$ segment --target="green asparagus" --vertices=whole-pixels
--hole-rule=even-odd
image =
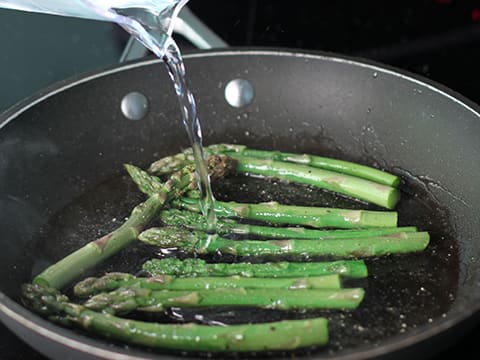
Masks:
[[[208,153],[213,153],[229,155],[235,154],[254,158],[288,162],[300,164],[346,174],[370,180],[380,184],[396,187],[400,184],[400,177],[375,168],[346,161],[313,155],[289,153],[274,151],[270,151],[251,149],[243,145],[223,144],[214,144],[206,148]],[[158,174],[168,174],[179,169],[194,160],[190,148],[182,153],[177,154],[173,156],[166,157],[155,162],[150,166],[149,171]]]
[[[317,240],[347,238],[367,237],[391,234],[402,232],[416,232],[417,228],[412,226],[408,227],[376,228],[372,228],[356,230],[325,230],[309,229],[302,227],[285,227],[263,226],[247,224],[224,218],[225,219],[218,219],[216,225],[216,233],[220,235],[248,235],[259,236],[271,239],[313,239]],[[205,218],[201,215],[197,213],[189,211],[182,211],[174,209],[160,211],[160,219],[165,225],[183,227],[195,230],[207,231],[207,226]]]
[[[344,174],[334,172],[301,164],[289,163],[279,161],[250,158],[235,155],[231,155],[237,162],[237,171],[242,173],[253,174],[276,178],[292,182],[310,185],[372,203],[392,210],[396,205],[400,197],[400,191],[393,187],[376,183],[372,181]]]
[[[301,289],[293,291],[288,289],[255,289],[233,288],[223,288],[207,290],[186,291],[176,290],[153,290],[145,288],[128,287],[119,289],[106,293],[101,293],[90,298],[84,303],[85,307],[92,310],[105,312],[113,314],[125,314],[135,311],[159,312],[171,307],[204,307],[221,306],[254,307],[278,310],[311,309],[356,309],[364,298],[364,290],[360,288],[336,289]]]
[[[270,262],[259,264],[242,262],[236,263],[208,263],[204,260],[200,259],[191,259],[181,260],[174,258],[166,258],[164,259],[153,259],[148,261],[143,264],[142,269],[153,276],[164,275],[184,276],[193,277],[216,276],[233,276],[237,275],[245,277],[249,277],[288,278],[318,276],[333,274],[339,274],[343,276],[354,278],[365,278],[368,274],[367,268],[363,260],[343,260],[324,262],[306,262],[302,263],[292,262]]]
[[[291,162],[277,161],[270,158],[263,158],[249,157],[245,156],[245,151],[233,152],[229,151],[228,156],[233,157],[237,162],[236,170],[241,173],[254,174],[277,178],[289,181],[311,185],[362,200],[385,207],[389,209],[393,209],[397,203],[400,197],[400,193],[395,187],[378,183],[364,178],[324,169]],[[186,165],[192,159],[186,154],[177,154],[170,158],[170,162],[165,159],[159,160],[151,165],[149,170],[153,173],[161,173],[176,168],[183,160]],[[260,151],[254,151],[254,154],[263,152]]]
[[[362,238],[344,239],[332,239],[315,242],[303,239],[273,240],[234,240],[223,238],[216,234],[211,235],[198,231],[191,231],[176,227],[163,227],[161,228],[151,228],[142,232],[138,238],[142,242],[164,248],[177,248],[187,253],[203,254],[210,253],[229,254],[239,256],[293,255],[316,256],[331,256],[351,258],[356,257],[365,257],[422,251],[426,248],[429,242],[429,232],[399,233]]]
[[[268,289],[289,289],[293,290],[302,289],[330,288],[329,289],[341,288],[341,284],[340,275],[336,274],[312,277],[292,278],[251,278],[235,276],[231,277],[204,277],[178,278],[167,275],[160,275],[146,278],[138,277],[128,273],[108,273],[99,278],[91,277],[85,279],[75,285],[74,290],[75,295],[85,297],[103,292],[115,290],[122,287],[135,287],[144,288],[152,290],[205,290],[221,288],[244,288],[249,289],[253,288]]]
[[[171,175],[169,180],[162,184],[158,179],[147,174],[142,170],[132,165],[126,165],[127,170],[142,190],[148,194],[149,198],[143,203],[135,207],[127,221],[114,231],[96,240],[89,243],[47,268],[33,279],[33,283],[46,285],[56,288],[61,288],[79,276],[87,270],[102,262],[130,244],[136,239],[138,235],[159,212],[164,205],[173,198],[179,196],[188,189],[196,186],[195,177],[192,167],[186,167]],[[230,166],[227,157],[208,157],[209,168],[215,176],[223,176]],[[150,182],[144,181],[146,176]]]
[[[274,202],[255,204],[215,201],[215,211],[218,217],[225,217],[255,220],[276,224],[302,225],[317,228],[329,227],[338,228],[359,228],[382,227],[396,227],[398,214],[394,211],[373,211],[330,208],[283,205]],[[172,202],[172,205],[177,208],[196,212],[200,212],[199,200],[182,197]]]
[[[83,306],[71,303],[68,298],[54,289],[39,285],[26,284],[23,288],[23,298],[29,307],[53,320],[90,331],[102,336],[132,344],[143,345],[158,348],[191,351],[220,352],[230,351],[243,352],[277,350],[290,350],[305,347],[325,345],[328,341],[328,321],[324,318],[316,318],[304,320],[293,320],[256,324],[221,326],[210,326],[191,323],[183,324],[162,324],[123,319],[109,314],[99,313],[88,309]]]

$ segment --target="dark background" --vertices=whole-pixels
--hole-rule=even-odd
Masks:
[[[415,72],[435,80],[463,94],[476,102],[480,102],[480,75],[478,69],[480,57],[480,1],[434,0],[390,1],[352,1],[346,0],[298,1],[258,0],[228,1],[217,0],[201,1],[192,0],[190,7],[215,31],[230,45],[249,46],[275,46],[328,51],[369,58]],[[209,4],[217,10],[211,12],[205,3]]]
[[[319,1],[243,0],[191,0],[189,6],[202,20],[231,46],[283,47],[332,52],[367,58],[408,70],[439,82],[475,102],[480,104],[480,0],[452,0],[370,1],[324,0]],[[49,84],[83,72],[99,69],[117,63],[127,39],[125,33],[113,24],[0,10],[0,111]],[[18,340],[0,325],[0,359],[41,359],[39,355]],[[480,341],[480,328],[476,328],[455,346],[442,353],[441,357],[452,357],[462,350],[474,358],[474,341]],[[192,49],[187,43],[182,42],[184,51]]]

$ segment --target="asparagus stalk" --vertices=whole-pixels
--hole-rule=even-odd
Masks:
[[[136,239],[139,233],[155,216],[163,205],[162,199],[159,194],[154,194],[145,202],[135,207],[132,212],[128,220],[116,230],[96,240],[89,243],[50,266],[33,279],[33,283],[47,285],[59,289],[63,287],[78,277],[87,270],[97,265],[127,246]]]
[[[243,156],[243,151],[241,156],[236,152],[228,152],[228,156],[233,157],[237,162],[236,171],[244,173],[262,175],[299,183],[307,184],[369,202],[391,209],[395,207],[400,197],[400,192],[394,187],[382,184],[363,178],[301,164],[274,160],[270,159]],[[176,168],[182,161],[187,165],[190,161],[190,156],[187,154],[177,154],[170,158],[170,163],[167,157],[156,162],[151,165],[149,170],[153,173],[162,173]]]
[[[350,175],[369,180],[384,185],[396,187],[399,185],[400,181],[399,177],[381,170],[351,162],[313,155],[251,149],[243,145],[223,144],[214,144],[207,148],[207,153],[213,153],[229,155],[239,155],[261,159],[266,159],[301,164],[336,172]],[[188,149],[182,153],[161,159],[153,163],[148,171],[159,174],[167,174],[180,168],[193,161],[193,157],[191,154],[191,149]]]
[[[364,297],[364,290],[360,288],[338,289],[305,289],[292,291],[287,289],[265,289],[223,288],[207,290],[186,291],[174,290],[153,290],[135,287],[121,288],[108,293],[101,293],[90,298],[84,303],[84,307],[97,311],[101,311],[113,314],[126,314],[136,310],[152,312],[159,312],[171,307],[204,307],[221,306],[254,307],[278,310],[311,309],[356,309]]]
[[[429,232],[403,233],[348,239],[332,239],[315,242],[303,239],[273,240],[234,240],[223,238],[217,235],[211,235],[198,231],[190,231],[182,228],[172,227],[163,227],[161,228],[150,228],[141,233],[138,238],[142,242],[164,248],[177,248],[187,253],[203,254],[210,253],[229,254],[239,256],[296,255],[311,256],[332,256],[352,258],[359,257],[379,256],[400,253],[418,252],[424,250],[429,242]]]
[[[229,155],[236,154],[248,157],[295,163],[337,172],[355,176],[373,181],[377,183],[395,187],[399,185],[400,181],[399,177],[384,171],[372,167],[337,159],[306,154],[300,154],[284,152],[259,150],[255,149],[251,149],[243,145],[225,144],[217,144],[209,146],[209,152],[213,153]]]
[[[181,260],[174,258],[166,258],[164,259],[153,259],[148,261],[143,264],[142,269],[154,276],[163,275],[186,276],[191,277],[214,276],[233,276],[237,275],[247,277],[289,278],[319,276],[331,274],[339,274],[343,276],[354,278],[366,278],[368,274],[367,268],[363,260],[344,260],[324,262],[306,262],[302,263],[292,262],[270,262],[259,264],[255,264],[246,262],[234,263],[208,263],[204,260],[200,259],[191,259]]]
[[[393,187],[376,183],[372,181],[353,176],[304,165],[264,159],[252,158],[230,154],[237,162],[236,171],[251,174],[255,174],[310,185],[369,202],[392,210],[396,205],[400,197],[400,191]]]
[[[139,234],[158,213],[165,204],[173,198],[179,196],[188,189],[196,186],[194,171],[193,167],[186,167],[171,175],[165,183],[161,183],[159,179],[132,165],[125,165],[126,169],[142,191],[150,195],[147,200],[134,208],[129,218],[116,230],[96,240],[89,243],[47,268],[33,279],[33,283],[46,285],[56,288],[61,288],[79,276],[87,270],[102,262],[133,242]],[[210,170],[214,172],[215,176],[222,176],[228,166],[227,162],[224,168],[218,165],[224,162],[225,157],[209,157]]]
[[[354,230],[325,230],[309,229],[302,227],[284,227],[262,226],[240,223],[230,219],[218,219],[216,226],[216,233],[219,235],[250,235],[273,239],[311,239],[322,240],[327,239],[350,238],[366,237],[392,234],[402,232],[416,232],[417,228],[412,226],[408,227],[395,227],[373,228]],[[174,209],[160,211],[160,219],[165,225],[183,227],[195,230],[208,231],[205,218],[197,213],[189,211],[182,211]]]
[[[89,310],[83,306],[71,303],[66,296],[62,295],[56,290],[42,286],[28,284],[23,287],[24,299],[30,307],[54,320],[64,323],[110,338],[128,343],[158,348],[188,351],[223,352],[229,351],[242,352],[277,350],[291,350],[304,347],[325,345],[328,341],[328,321],[324,318],[316,318],[304,320],[291,320],[258,324],[233,325],[229,326],[210,326],[191,323],[178,325],[174,324],[162,324],[123,319],[118,317]]]
[[[317,228],[327,227],[342,228],[397,227],[397,212],[393,211],[378,211],[356,210],[332,208],[312,207],[284,205],[274,202],[255,204],[215,201],[215,211],[218,217],[229,217],[261,221],[276,224],[285,224],[307,226]],[[177,208],[196,212],[200,212],[199,200],[182,197],[171,203]]]
[[[250,278],[234,276],[235,277],[207,277],[185,278],[177,278],[167,275],[162,275],[146,278],[137,277],[127,273],[108,273],[100,278],[90,277],[85,279],[75,285],[74,290],[75,295],[85,297],[103,292],[112,291],[120,288],[129,287],[143,288],[153,290],[205,290],[221,288],[244,288],[248,289],[252,288],[269,289],[288,289],[292,290],[325,288],[336,289],[341,288],[340,275],[336,274],[313,277],[293,278]]]

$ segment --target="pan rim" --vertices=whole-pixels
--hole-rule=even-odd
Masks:
[[[328,61],[366,68],[412,82],[448,98],[480,118],[480,106],[459,93],[439,83],[408,71],[367,59],[357,57],[319,51],[300,51],[296,49],[279,48],[274,50],[266,48],[230,48],[226,50],[203,50],[185,54],[183,58],[188,60],[200,58],[228,56],[273,56],[292,57],[308,59]],[[35,105],[63,91],[86,82],[120,72],[140,67],[161,63],[162,59],[154,58],[144,60],[135,60],[119,65],[114,65],[104,69],[80,74],[55,83],[40,90],[34,94],[18,102],[11,107],[0,113],[0,130],[12,120]]]
[[[346,56],[333,53],[280,49],[230,48],[226,50],[216,50],[196,52],[184,55],[185,60],[192,59],[225,56],[272,56],[293,57],[316,60],[330,61],[369,69],[375,72],[386,74],[417,84],[448,98],[470,112],[480,119],[480,107],[460,94],[436,82],[412,73],[369,60]],[[355,350],[332,357],[336,359],[370,358],[391,353],[421,342],[454,327],[472,317],[480,310],[480,302],[478,304],[443,320],[433,326],[427,324],[403,336],[396,335],[385,341],[382,345],[361,350]],[[136,68],[161,63],[160,59],[155,58],[146,60],[135,61],[120,65],[116,65],[105,70],[79,75],[52,85],[21,101],[0,115],[0,130],[21,114],[41,102],[63,91],[73,87],[111,74]],[[127,354],[119,348],[114,351],[101,348],[102,346],[73,340],[69,337],[62,335],[63,328],[50,323],[24,308],[0,291],[0,312],[11,319],[22,324],[39,335],[45,335],[45,329],[57,336],[56,342],[64,343],[66,338],[78,345],[80,350],[92,355],[99,356],[98,349],[106,355],[117,358]],[[128,358],[132,358],[130,350]],[[148,358],[147,354],[140,358]]]
[[[176,359],[181,358],[176,355],[159,354],[142,352],[141,349],[123,349],[118,345],[108,346],[95,339],[76,334],[73,330],[63,328],[55,324],[48,321],[23,307],[19,304],[8,297],[2,292],[0,292],[0,311],[3,315],[20,324],[29,330],[52,341],[89,355],[101,358],[125,360],[155,359],[161,357],[167,359]],[[453,319],[446,319],[435,326],[425,325],[416,329],[413,334],[395,335],[390,338],[381,345],[371,345],[372,347],[361,350],[350,349],[344,353],[331,355],[325,354],[313,354],[312,358],[343,360],[347,360],[370,359],[390,354],[426,340],[435,335],[453,328],[457,323],[451,324]],[[430,335],[430,329],[439,330]],[[187,359],[190,357],[182,357]]]

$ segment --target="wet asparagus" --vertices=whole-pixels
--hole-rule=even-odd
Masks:
[[[164,248],[177,248],[187,253],[203,254],[212,253],[229,254],[239,256],[295,255],[308,256],[332,256],[349,258],[379,256],[392,254],[416,252],[424,250],[429,242],[429,232],[398,233],[371,237],[347,239],[330,239],[316,242],[304,239],[272,240],[234,240],[223,238],[217,235],[211,235],[198,231],[191,231],[177,227],[163,227],[161,228],[150,228],[141,233],[138,238],[141,242]]]
[[[292,182],[310,185],[348,196],[384,207],[388,209],[393,209],[396,205],[400,198],[400,194],[399,190],[393,187],[376,183],[365,179],[299,164],[263,159],[249,158],[236,155],[231,155],[237,162],[236,170],[243,173],[260,175],[268,177],[272,177]]]
[[[274,224],[283,224],[307,226],[317,228],[329,227],[350,229],[355,228],[386,227],[397,227],[397,212],[393,211],[377,211],[357,210],[330,208],[284,205],[274,202],[255,204],[215,201],[215,211],[218,217],[222,217],[237,218],[262,221]],[[181,197],[171,203],[177,208],[196,212],[200,212],[199,200],[185,197]]]
[[[62,288],[87,270],[102,262],[133,242],[150,221],[156,217],[163,206],[173,198],[177,197],[187,190],[196,186],[194,168],[191,166],[183,168],[170,176],[169,180],[163,183],[157,178],[149,175],[142,170],[132,165],[126,165],[126,169],[142,190],[150,196],[147,200],[134,208],[129,218],[116,230],[96,240],[89,243],[47,268],[33,279],[33,283],[42,284],[57,288]],[[208,157],[209,169],[216,176],[223,176],[230,166],[227,157]],[[147,183],[143,180],[146,176],[150,179]]]
[[[202,277],[180,278],[174,277],[167,275],[160,275],[146,278],[138,277],[128,273],[108,273],[103,276],[98,278],[92,277],[87,278],[76,284],[74,288],[75,295],[85,297],[103,292],[112,291],[124,287],[133,287],[144,288],[152,290],[205,290],[221,288],[244,288],[248,289],[252,288],[269,289],[289,289],[293,290],[304,289],[328,288],[330,289],[341,288],[341,284],[340,275],[336,274],[312,277],[294,278],[256,278],[240,277],[236,276],[232,277]]]
[[[229,151],[228,156],[233,157],[237,162],[236,171],[243,173],[254,174],[282,179],[293,182],[306,184],[342,194],[358,199],[366,201],[392,210],[396,205],[400,197],[400,193],[395,187],[378,183],[367,179],[342,173],[291,162],[277,161],[270,158],[264,158],[248,157],[244,156],[245,151],[238,152],[233,152]],[[167,159],[160,160],[152,164],[149,170],[153,173],[161,173],[177,167],[181,162],[182,156],[179,154],[171,157],[172,162],[168,163]],[[183,155],[184,161],[187,165],[190,159],[188,155]],[[261,153],[261,150],[253,153]]]
[[[400,177],[372,167],[346,161],[326,157],[304,154],[289,153],[274,151],[251,149],[243,145],[225,144],[215,144],[207,147],[206,152],[211,153],[230,155],[234,154],[261,159],[265,159],[288,162],[306,165],[336,172],[350,175],[370,180],[380,184],[396,187],[400,184]],[[151,165],[149,171],[158,174],[168,174],[180,168],[193,161],[193,157],[191,153],[191,149],[184,150],[184,152],[158,160]]]
[[[106,337],[129,343],[167,349],[174,349],[188,351],[222,352],[227,351],[243,352],[277,350],[290,350],[304,347],[325,345],[328,341],[328,321],[324,318],[316,318],[304,320],[291,320],[258,324],[233,325],[229,326],[210,326],[191,323],[183,324],[162,324],[123,319],[109,314],[99,313],[88,309],[83,306],[71,303],[68,298],[54,289],[39,285],[26,284],[23,288],[23,296],[28,306],[34,310],[47,316],[54,321],[84,329]]]
[[[284,277],[288,278],[318,276],[333,274],[338,274],[353,278],[365,278],[368,274],[367,268],[363,260],[343,260],[323,262],[307,262],[303,263],[293,262],[270,262],[258,264],[245,262],[231,263],[208,263],[204,260],[200,259],[191,259],[181,260],[174,258],[167,258],[163,259],[153,259],[148,261],[143,264],[142,269],[153,276],[164,275],[187,276],[191,277],[214,276],[233,276],[237,275],[245,277],[259,277],[280,278]]]
[[[184,291],[178,290],[153,290],[145,288],[128,287],[119,289],[106,293],[101,293],[90,298],[84,303],[85,307],[92,310],[105,312],[113,314],[125,314],[136,311],[159,312],[171,307],[205,307],[220,306],[253,307],[278,310],[311,309],[356,309],[364,298],[364,290],[360,288],[336,289],[301,289],[297,290],[281,289],[256,289],[234,288],[223,288],[207,290]]]
[[[418,228],[411,226],[412,227],[373,228],[354,230],[325,230],[309,229],[302,227],[285,227],[263,226],[240,223],[231,219],[222,218],[217,220],[216,229],[216,233],[220,235],[250,235],[273,239],[313,239],[317,240],[347,238],[353,238],[384,235],[402,232],[416,232]],[[201,214],[190,211],[172,209],[168,210],[163,210],[160,214],[160,219],[165,225],[183,227],[195,230],[207,231],[207,226],[205,218]]]

